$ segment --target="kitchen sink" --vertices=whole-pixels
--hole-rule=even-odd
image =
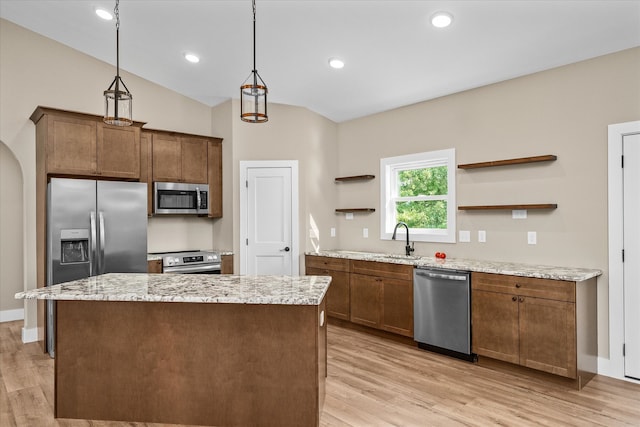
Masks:
[[[397,259],[416,260],[422,258],[421,256],[413,255],[408,255],[410,256],[399,254],[385,254],[382,256],[386,258]]]

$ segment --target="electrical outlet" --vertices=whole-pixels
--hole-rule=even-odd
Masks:
[[[363,228],[363,238],[368,238],[368,228]]]
[[[512,218],[515,219],[526,219],[527,217],[527,210],[512,210]]]
[[[478,233],[478,242],[485,243],[486,241],[486,231],[484,230],[479,230]]]
[[[335,227],[331,227],[330,230],[330,236],[332,237],[336,237],[336,231]]]
[[[354,217],[352,212],[347,212],[345,215],[345,219],[348,220],[353,220]]]
[[[460,230],[459,233],[459,242],[470,242],[471,240],[470,235],[470,231]]]
[[[537,243],[537,233],[534,231],[529,231],[527,235],[528,244],[532,245],[536,245]]]

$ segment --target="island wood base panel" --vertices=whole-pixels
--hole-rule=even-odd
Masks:
[[[84,301],[58,301],[56,313],[55,417],[65,418],[207,425],[242,425],[317,426],[324,399],[326,370],[326,324],[319,326],[319,313],[324,310],[324,300],[319,306]]]

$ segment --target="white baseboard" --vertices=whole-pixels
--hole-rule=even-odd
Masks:
[[[640,384],[640,381],[624,376],[624,359],[620,358],[610,358],[598,357],[598,375],[601,375],[625,381],[637,384]]]
[[[22,328],[22,342],[26,344],[27,343],[35,342],[38,341],[38,328],[33,328],[25,329],[27,328]]]
[[[23,320],[24,318],[24,308],[19,308],[21,309],[5,310],[0,311],[0,323],[5,322],[15,321],[18,320]]]

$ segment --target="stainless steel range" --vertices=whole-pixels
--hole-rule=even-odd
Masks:
[[[153,255],[162,256],[163,266],[163,273],[194,274],[221,274],[221,257],[219,253],[214,251],[209,251],[191,250],[189,251],[154,253]]]

